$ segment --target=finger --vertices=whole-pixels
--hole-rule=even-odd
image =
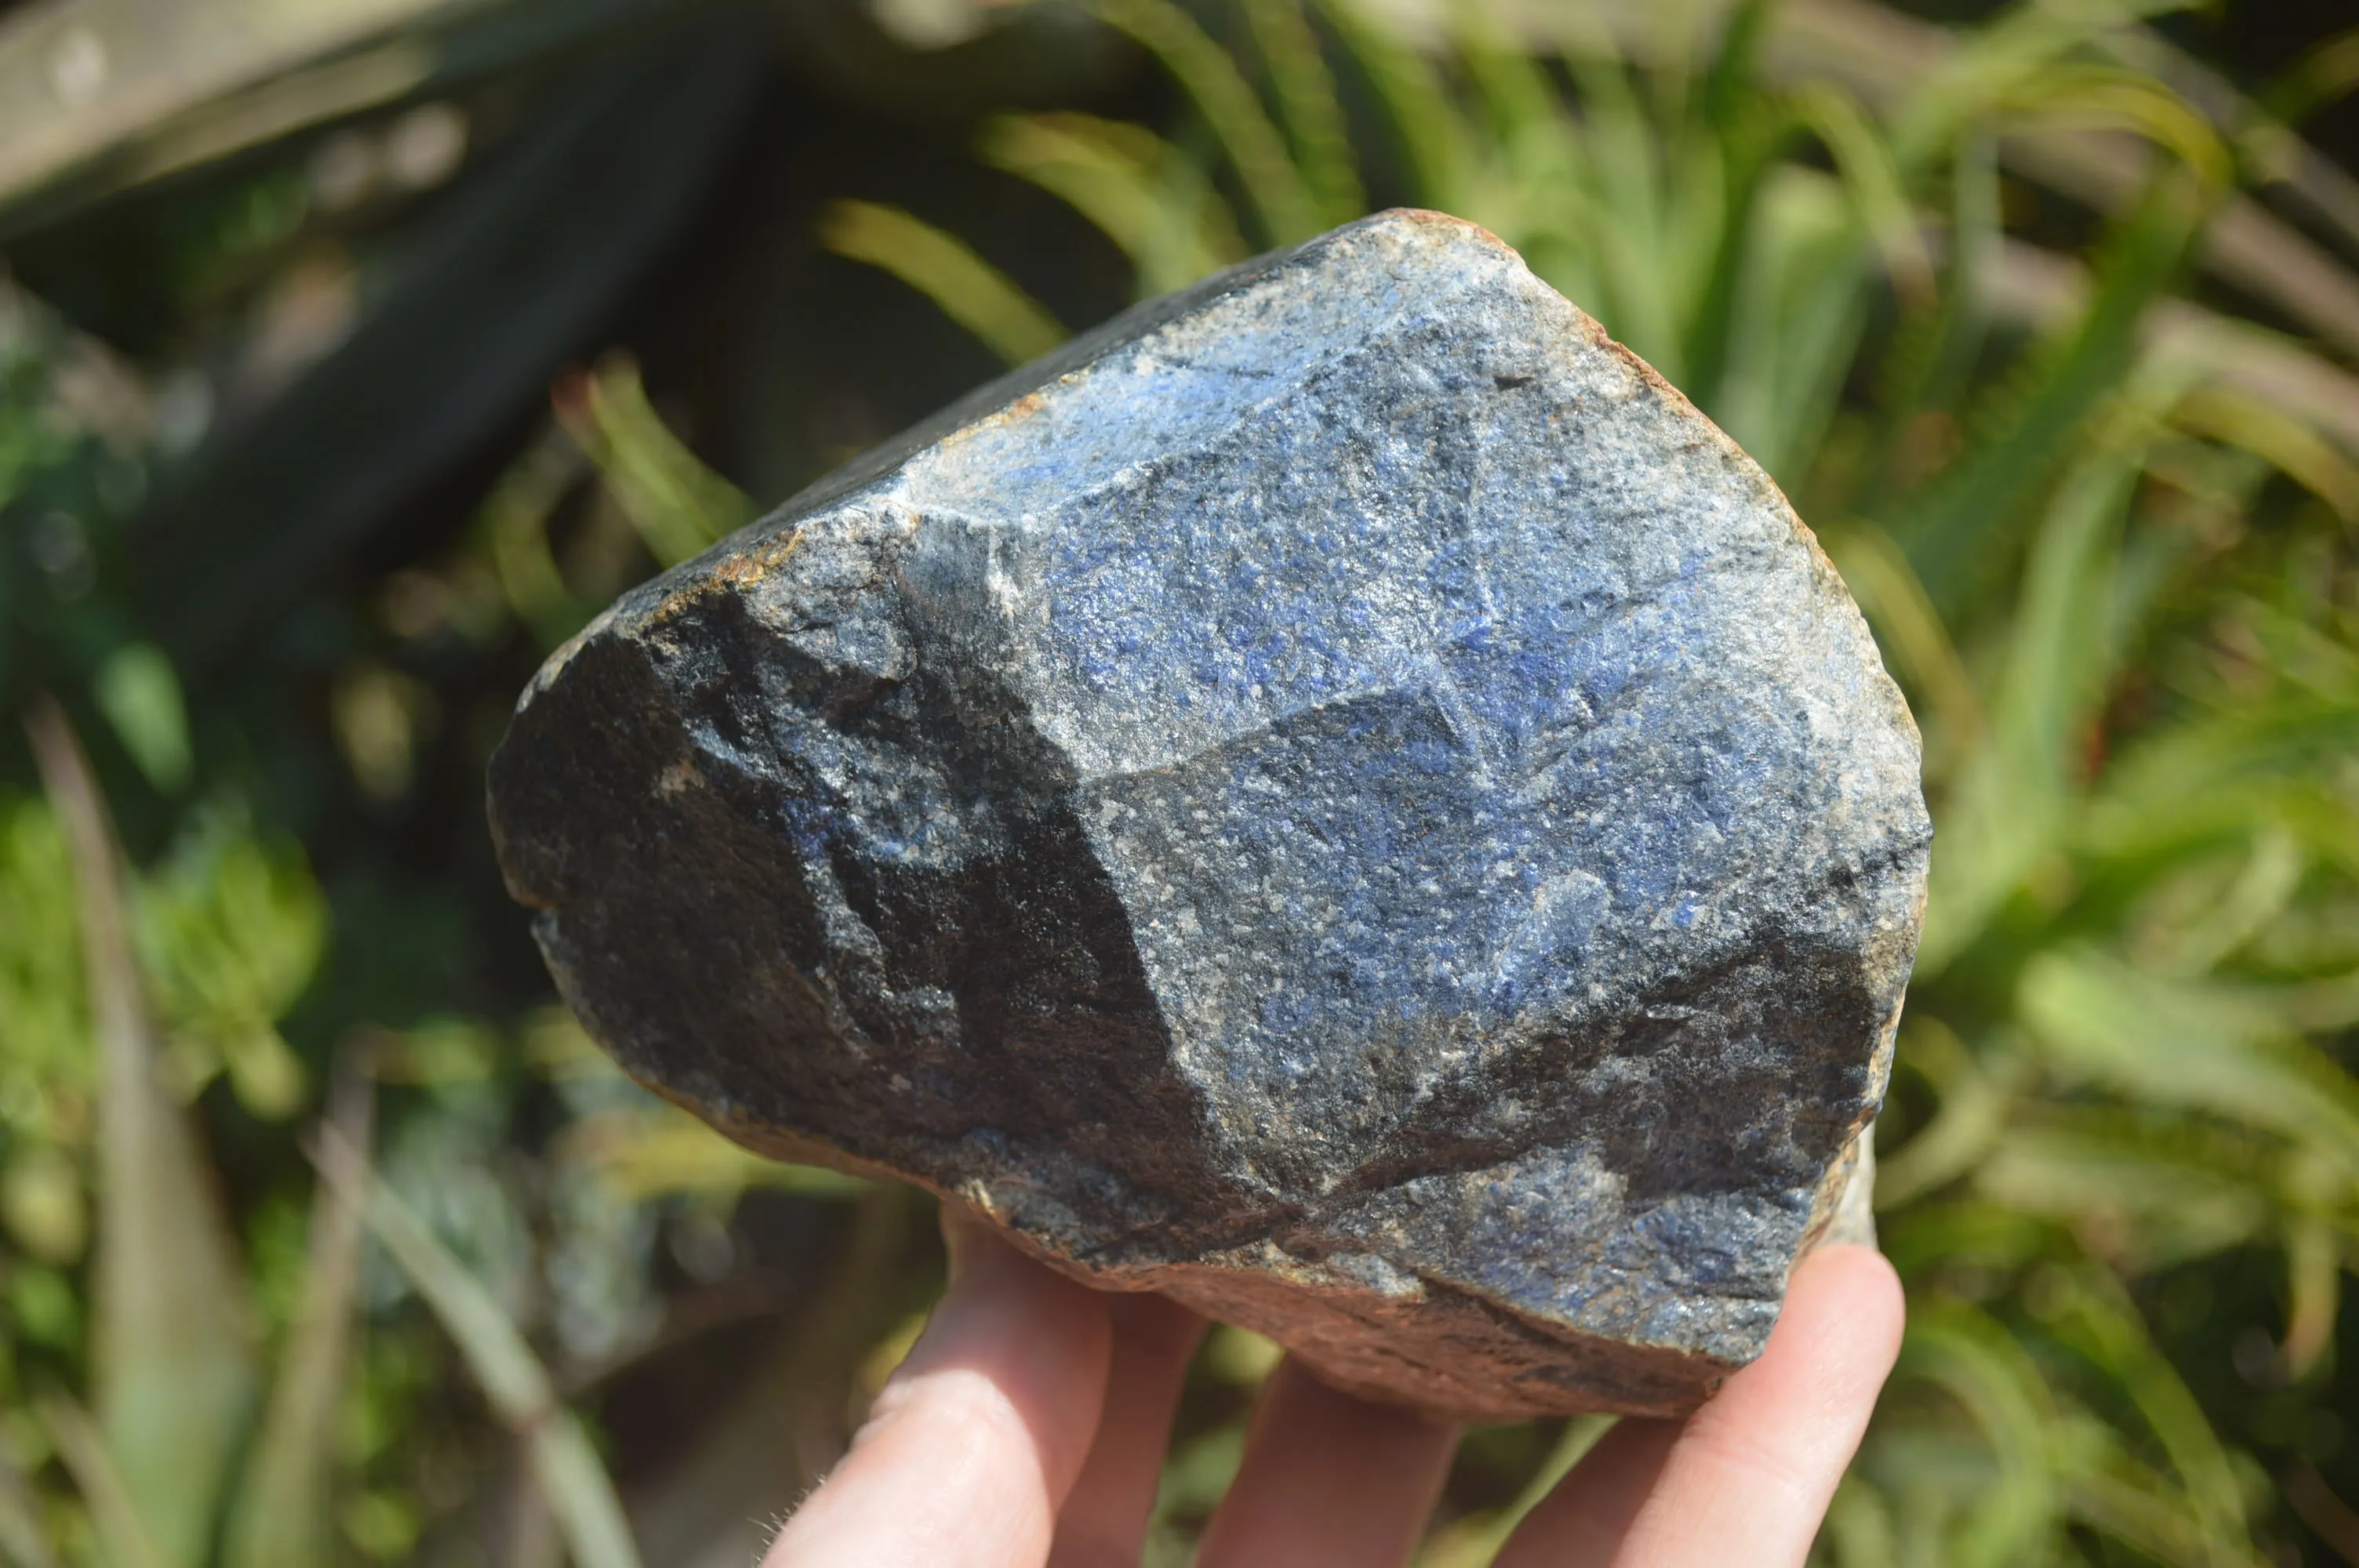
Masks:
[[[884,1389],[842,1463],[791,1519],[763,1561],[767,1568],[1035,1568],[1046,1559],[1060,1508],[1082,1465],[1100,1415],[1109,1364],[1110,1335],[1105,1299],[1021,1256],[978,1221],[945,1209],[944,1232],[951,1258],[951,1283],[918,1344]]]
[[[1206,1325],[1195,1314],[1159,1295],[1114,1297],[1109,1303],[1114,1333],[1112,1360],[1103,1414],[1089,1454],[1058,1519],[1049,1568],[1135,1568],[1139,1561],[1176,1411],[1190,1358]]]
[[[1859,1443],[1880,1388],[1897,1357],[1903,1321],[1902,1290],[1889,1263],[1872,1249],[1835,1244],[1815,1250],[1794,1272],[1780,1319],[1761,1358],[1741,1370],[1685,1423],[1625,1422],[1528,1517],[1496,1561],[1496,1568],[1680,1568],[1734,1562],[1756,1568],[1788,1568],[1802,1563],[1836,1486]]]
[[[1495,1562],[1494,1568],[1596,1568],[1609,1564],[1658,1481],[1684,1423],[1678,1421],[1625,1417],[1603,1437],[1531,1514]]]
[[[1375,1404],[1330,1390],[1288,1357],[1271,1377],[1255,1416],[1238,1476],[1209,1524],[1196,1560],[1201,1568],[1368,1568],[1408,1561],[1442,1484],[1455,1443],[1456,1427],[1397,1407]]]

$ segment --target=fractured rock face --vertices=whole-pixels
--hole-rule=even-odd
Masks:
[[[1690,406],[1479,229],[1430,213],[1390,212],[1231,271],[1027,367],[619,602],[540,672],[492,767],[491,805],[503,863],[568,1000],[624,1066],[757,1150],[908,1178],[975,1206],[1049,1260],[1108,1288],[1151,1288],[1275,1336],[1343,1387],[1469,1416],[1687,1409],[1765,1343],[1792,1264],[1853,1199],[1921,914],[1928,838],[1914,727],[1842,584],[1767,478]]]

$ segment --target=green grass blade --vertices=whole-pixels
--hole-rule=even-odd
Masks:
[[[1950,1183],[1972,1169],[2000,1139],[2014,1110],[2020,1073],[1999,1076],[1985,1072],[1962,1041],[1945,1025],[1930,1017],[1912,1015],[1902,1034],[1900,1061],[1930,1081],[1941,1096],[1934,1118],[1895,1152],[1879,1152],[1874,1198],[1878,1210],[1897,1209]]]
[[[1491,156],[1484,161],[1464,213],[1523,249],[1534,270],[1620,336],[1626,336],[1615,268],[1629,248],[1618,218],[1606,220],[1583,127],[1570,112],[1563,94],[1543,64],[1504,34],[1495,19],[1476,0],[1467,0],[1454,8],[1455,39]]]
[[[2017,1111],[2014,1123],[1975,1170],[1974,1191],[2018,1214],[2045,1217],[2065,1226],[2104,1224],[2110,1255],[2143,1271],[2176,1266],[2267,1239],[2279,1206],[2255,1178],[2253,1166],[2274,1156],[2275,1141],[2199,1127],[2187,1121],[2114,1108],[2069,1112],[2034,1108]]]
[[[39,1505],[27,1478],[10,1455],[0,1452],[0,1560],[14,1568],[58,1568],[58,1560],[49,1544],[39,1516]]]
[[[543,648],[554,648],[581,627],[589,612],[575,602],[549,540],[549,520],[590,466],[581,446],[560,425],[551,422],[505,470],[479,508],[475,521],[507,607],[532,630]]]
[[[565,0],[565,4],[453,5],[447,0],[310,0],[293,6],[270,0],[215,0],[201,6],[137,0],[56,0],[11,9],[0,29],[0,232],[20,232],[194,168],[412,97],[431,85],[538,56],[600,31],[644,24],[658,0]]]
[[[1701,408],[1716,416],[1732,349],[1737,304],[1746,274],[1755,258],[1756,218],[1764,187],[1794,128],[1791,117],[1761,95],[1747,91],[1748,44],[1758,32],[1761,7],[1748,4],[1739,14],[1711,77],[1703,102],[1713,112],[1712,127],[1723,150],[1718,165],[1720,213],[1710,263],[1687,316],[1683,350],[1688,379],[1685,389]]]
[[[2254,454],[2322,501],[2345,524],[2359,524],[2359,467],[2310,420],[2245,392],[2217,385],[2196,388],[2169,416],[2175,427]]]
[[[2006,558],[2006,530],[2081,438],[2085,422],[2125,375],[2136,352],[2139,325],[2152,301],[2180,276],[2200,227],[2202,199],[2179,178],[2164,178],[2110,242],[2098,288],[2075,329],[2043,351],[1999,407],[1979,418],[1971,453],[1919,496],[1901,503],[1890,529],[1944,612],[1953,611],[1984,586]]]
[[[235,1440],[249,1418],[259,1371],[245,1281],[214,1179],[186,1112],[168,1097],[159,1076],[159,1045],[131,944],[122,851],[102,794],[63,711],[44,698],[26,714],[34,756],[71,852],[90,1007],[100,1057],[98,1249],[93,1283],[92,1353],[97,1421],[128,1499],[166,1562],[199,1563],[213,1536]]]
[[[1619,60],[1587,56],[1570,62],[1582,108],[1580,135],[1591,199],[1613,221],[1600,225],[1591,239],[1611,304],[1610,330],[1675,384],[1685,377],[1680,324],[1683,304],[1699,291],[1686,281],[1697,261],[1676,252],[1669,229],[1667,178],[1663,150],[1630,69]]]
[[[299,1303],[249,1465],[224,1553],[224,1568],[306,1568],[332,1560],[332,1489],[338,1403],[351,1372],[352,1332],[364,1223],[361,1206],[324,1182],[315,1193]],[[367,1149],[374,1115],[372,1085],[357,1073],[348,1073],[336,1083],[329,1120],[340,1140],[353,1149]]]
[[[92,697],[141,772],[157,789],[175,793],[187,784],[193,763],[182,688],[168,656],[151,643],[136,643],[120,648],[101,665],[92,684]]]
[[[559,419],[599,471],[614,498],[658,560],[667,567],[686,559],[751,521],[756,510],[747,496],[705,465],[666,425],[647,396],[635,362],[626,355],[608,355],[587,375],[561,385],[554,400]]]
[[[546,1369],[498,1303],[405,1202],[369,1169],[363,1155],[331,1129],[324,1130],[316,1155],[323,1178],[347,1202],[364,1207],[370,1229],[429,1305],[457,1347],[497,1417],[528,1446],[546,1502],[563,1534],[575,1568],[639,1568],[638,1552],[619,1499],[579,1418],[559,1403]]]
[[[2359,1173],[2359,1082],[2299,1035],[2299,990],[2274,991],[2155,975],[2091,948],[2065,948],[2038,955],[2024,968],[2016,1006],[2054,1067],[2074,1078],[2093,1080],[2142,1104],[2231,1119],[2305,1143],[2348,1172]]]
[[[1153,53],[1194,103],[1227,153],[1266,240],[1273,244],[1289,244],[1321,232],[1321,206],[1263,105],[1231,56],[1170,0],[1086,0],[1091,12]]]
[[[2061,1523],[2063,1509],[2049,1438],[2057,1421],[2052,1399],[2037,1367],[2009,1335],[1984,1314],[1960,1303],[1946,1302],[1916,1314],[1907,1334],[1897,1377],[1923,1379],[1944,1390],[1962,1406],[1982,1432],[1997,1464],[1997,1480],[1980,1499],[1946,1561],[1955,1568],[2004,1568],[2041,1559]]]
[[[1322,15],[1386,109],[1395,140],[1411,177],[1414,201],[1466,217],[1474,200],[1471,135],[1461,111],[1429,58],[1365,13],[1360,0],[1320,0]]]
[[[2253,1553],[2226,1550],[2210,1537],[2179,1477],[2158,1470],[2133,1452],[2123,1433],[2082,1414],[2068,1422],[2059,1439],[2060,1474],[2074,1521],[2128,1548],[2141,1559],[2171,1568],[2260,1568],[2265,1560]]]
[[[1932,978],[1980,934],[2007,897],[2049,857],[2058,853],[2070,826],[2076,762],[2071,750],[2107,687],[2118,640],[2111,595],[2122,530],[2138,472],[2138,454],[2125,434],[2103,442],[2060,486],[2033,548],[1991,714],[1990,738],[1965,763],[1943,827],[1949,842],[1935,860],[1917,973]]]
[[[985,123],[976,145],[984,162],[1034,183],[1067,202],[1113,241],[1134,265],[1142,298],[1174,290],[1245,256],[1245,250],[1226,205],[1191,159],[1145,127],[1074,113],[1000,115]]]
[[[2200,1405],[2169,1361],[2159,1353],[2116,1280],[2090,1267],[2071,1274],[2063,1325],[2065,1337],[2103,1369],[2130,1397],[2178,1473],[2214,1559],[2251,1559],[2242,1493],[2226,1453]]]
[[[1902,176],[1886,143],[1852,96],[1831,83],[1810,83],[1795,94],[1794,111],[1832,156],[1859,220],[1883,254],[1886,272],[1905,307],[1922,310],[1932,306],[1934,291],[1933,267],[1919,219],[1903,189]]]
[[[110,1444],[88,1412],[66,1396],[55,1393],[38,1399],[36,1408],[89,1513],[93,1530],[113,1568],[178,1568],[201,1562],[200,1557],[168,1558],[158,1546],[129,1481],[122,1470]]]
[[[1940,271],[1933,310],[1902,317],[1875,379],[1876,414],[1871,457],[1854,494],[1876,498],[1914,487],[1948,458],[1924,448],[1925,435],[1954,428],[1953,411],[1971,383],[1972,372],[1984,344],[1990,312],[1984,296],[2005,245],[1997,159],[1994,138],[1977,134],[1962,138],[1950,157],[1950,232],[1946,264]]]
[[[2333,1345],[2342,1303],[2345,1239],[2331,1218],[2320,1214],[2297,1215],[2288,1225],[2286,1240],[2288,1298],[2287,1327],[2278,1352],[2284,1373],[2294,1381],[2309,1378],[2318,1369]]]
[[[1974,30],[1930,73],[1915,83],[1892,128],[1893,146],[1902,167],[1912,170],[1938,160],[1967,128],[2023,96],[2027,86],[2095,35],[2132,19],[2142,11],[2168,9],[2169,5],[2094,5],[2077,6],[2026,5],[2009,8],[1989,25]]]
[[[1332,75],[1299,0],[1244,0],[1242,7],[1258,51],[1267,70],[1280,112],[1295,149],[1298,167],[1320,211],[1321,226],[1333,226],[1363,213],[1366,200]]]
[[[960,239],[897,208],[844,199],[830,204],[819,220],[821,243],[835,254],[881,268],[918,290],[1011,365],[1022,363],[1059,345],[1069,334],[1046,308]]]
[[[1748,447],[1764,469],[1782,484],[1799,490],[1823,443],[1869,319],[1875,269],[1853,236],[1840,234],[1805,251],[1799,258],[1796,290],[1787,300],[1777,332],[1778,351],[1770,362],[1774,394]]]
[[[1955,748],[1973,745],[1987,725],[1981,698],[1946,627],[1908,561],[1884,531],[1869,524],[1825,535],[1822,542],[1875,633],[1883,651],[1943,741]]]

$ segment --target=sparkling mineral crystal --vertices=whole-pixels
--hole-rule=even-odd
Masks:
[[[1342,1388],[1467,1417],[1686,1410],[1763,1346],[1799,1255],[1864,1220],[1869,1138],[1920,917],[1929,839],[1913,723],[1839,579],[1768,478],[1687,401],[1481,229],[1437,214],[1397,211],[1247,264],[1125,316],[957,406],[620,601],[549,661],[523,698],[489,781],[498,850],[566,1000],[625,1068],[756,1151],[912,1181],[973,1206],[1049,1262],[1105,1289],[1151,1289],[1272,1336]]]

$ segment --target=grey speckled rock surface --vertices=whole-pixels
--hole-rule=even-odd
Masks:
[[[977,1206],[1050,1260],[1111,1288],[1153,1288],[1277,1336],[1342,1386],[1465,1415],[1688,1408],[1765,1343],[1793,1262],[1853,1200],[1920,916],[1928,838],[1914,728],[1840,581],[1768,480],[1688,403],[1478,229],[1432,214],[1391,212],[1232,271],[1027,367],[618,603],[539,674],[492,769],[491,803],[503,862],[568,1000],[625,1067],[758,1150],[910,1178]]]

